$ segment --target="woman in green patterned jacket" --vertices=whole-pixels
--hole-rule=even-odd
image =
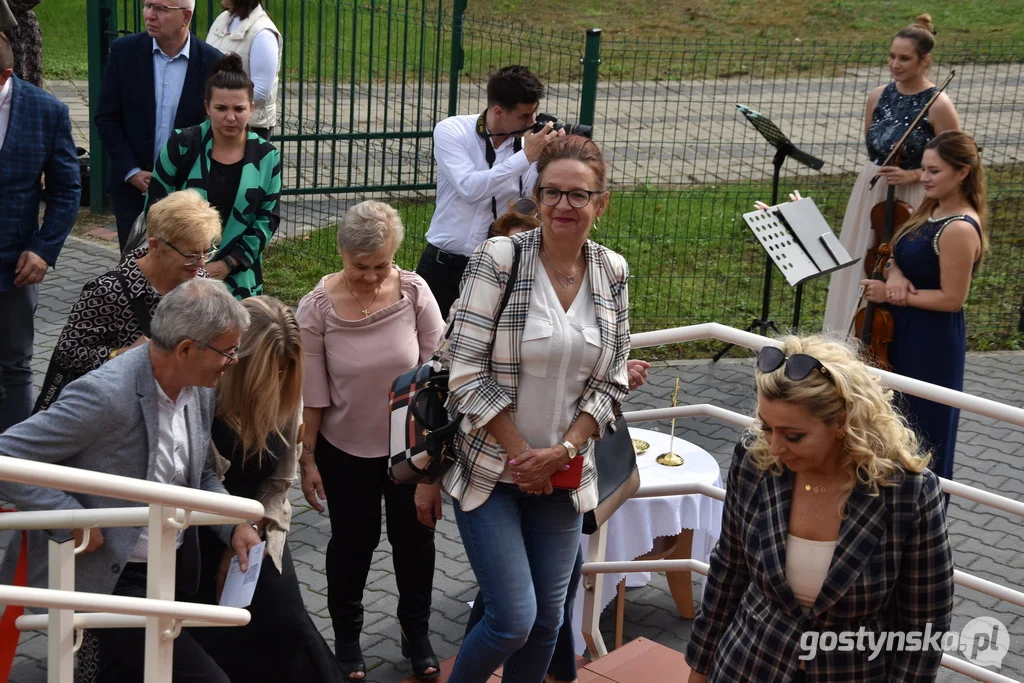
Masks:
[[[228,54],[214,64],[206,83],[205,103],[209,119],[200,125],[175,131],[161,151],[155,166],[147,197],[146,209],[174,191],[189,188],[198,190],[220,214],[223,226],[222,239],[217,256],[205,266],[210,277],[223,280],[235,297],[241,299],[261,294],[263,289],[262,253],[280,223],[279,204],[282,171],[280,153],[275,147],[247,129],[247,124],[253,110],[253,86],[237,54]]]

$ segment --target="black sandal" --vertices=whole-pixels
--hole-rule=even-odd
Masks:
[[[358,641],[352,643],[336,644],[336,658],[342,671],[345,681],[353,683],[360,683],[366,680],[366,665]],[[352,677],[357,673],[362,673],[363,677]]]
[[[440,662],[434,653],[427,633],[409,639],[403,631],[401,635],[401,652],[403,657],[407,657],[412,665],[414,677],[420,680],[437,680],[440,676]],[[430,673],[425,672],[431,668],[435,670]]]

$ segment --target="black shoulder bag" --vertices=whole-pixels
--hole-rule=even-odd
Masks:
[[[452,315],[438,350],[429,361],[404,373],[394,380],[390,394],[390,442],[389,475],[395,482],[409,484],[433,483],[445,474],[455,461],[454,439],[462,415],[449,415],[445,405],[449,392],[448,387],[449,373],[441,358],[441,349],[452,334],[455,319]],[[499,322],[507,305],[518,276],[521,248],[517,240],[513,240],[514,258],[497,314],[491,342],[493,348]]]

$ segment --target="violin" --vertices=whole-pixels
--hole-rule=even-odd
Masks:
[[[891,241],[895,226],[903,225],[910,217],[914,210],[907,202],[895,199],[895,186],[888,185],[886,200],[875,205],[870,212],[871,228],[874,235],[874,242],[868,249],[865,259],[865,270],[870,277],[877,280],[884,280],[884,268],[892,253]],[[894,328],[894,321],[888,309],[869,301],[864,308],[857,311],[853,324],[855,332],[880,367],[891,370],[888,360],[888,346],[892,339]],[[952,80],[956,73],[953,69],[943,84],[936,90],[883,162],[882,167],[898,164],[906,140],[927,114],[930,108]],[[876,174],[869,184],[872,189],[881,176]]]
[[[887,201],[882,201],[873,206],[870,215],[870,226],[873,236],[872,244],[868,247],[864,261],[864,272],[867,277],[872,277],[874,273],[874,266],[880,255],[880,247],[888,243],[887,232],[891,237],[892,229],[886,230],[886,213]],[[902,200],[894,199],[893,209],[892,226],[899,226],[908,221],[913,211],[913,207]]]
[[[858,310],[855,316],[854,327],[858,336],[874,359],[877,366],[885,370],[892,370],[888,358],[888,347],[893,338],[895,324],[892,315],[886,307],[869,302],[866,306]],[[872,278],[878,280],[883,280],[884,268],[892,253],[891,247],[888,242],[882,242],[876,249],[877,256],[872,271]]]

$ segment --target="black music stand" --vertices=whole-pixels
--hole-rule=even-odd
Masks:
[[[776,150],[773,160],[773,172],[771,205],[776,206],[778,202],[778,191],[781,169],[787,157],[791,157],[800,163],[816,170],[823,168],[824,162],[798,149],[770,119],[744,105],[736,105],[739,110],[755,128]],[[772,276],[774,267],[772,257],[766,252],[761,315],[746,327],[747,331],[759,330],[760,335],[765,335],[770,328],[779,334],[779,329],[769,315],[770,307]],[[799,313],[802,297],[802,285],[797,285],[794,314],[794,329],[799,321]],[[727,343],[713,358],[714,363],[719,360],[735,345]]]

